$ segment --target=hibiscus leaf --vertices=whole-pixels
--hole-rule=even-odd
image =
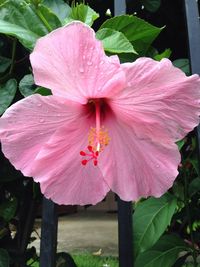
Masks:
[[[64,23],[64,21],[69,15],[71,11],[71,7],[62,0],[58,0],[54,1],[50,0],[43,0],[42,3],[43,5],[47,6],[50,10],[54,12],[61,22]]]
[[[0,56],[0,73],[1,73],[5,72],[10,65],[11,63],[11,59],[4,57]]]
[[[183,139],[176,142],[176,143],[178,147],[179,151],[181,150],[185,143],[185,139]]]
[[[139,255],[136,259],[134,266],[137,267],[167,267],[171,267],[176,261],[178,257],[180,252],[189,250],[188,249],[188,248],[182,239],[181,240],[178,236],[172,235],[166,235],[162,237],[161,237],[155,245],[150,249],[140,254]]]
[[[152,43],[159,34],[161,32],[162,28],[160,28],[156,27],[141,19],[136,17],[137,16],[124,15],[120,15],[122,16],[117,16],[107,20],[101,25],[100,29],[107,28],[113,29],[123,33],[126,37],[132,44],[134,48],[140,55],[144,55]]]
[[[51,90],[50,90],[46,88],[40,87],[36,87],[35,83],[34,82],[33,76],[32,74],[28,74],[23,77],[19,84],[19,89],[21,94],[25,97],[29,96],[30,95],[38,93],[38,94],[46,96],[47,95],[52,95]]]
[[[189,161],[192,165],[198,175],[199,176],[200,176],[199,167],[199,163],[197,158],[195,157],[193,157],[189,159]]]
[[[1,217],[7,222],[9,222],[15,215],[17,207],[17,200],[18,199],[14,198],[10,200],[7,200],[0,205],[0,217]]]
[[[11,0],[6,2],[0,6],[0,33],[7,34],[15,37],[19,39],[19,40],[25,47],[29,49],[33,49],[35,43],[38,38],[47,34],[50,30],[50,27],[52,30],[62,25],[59,20],[54,13],[53,13],[46,7],[40,4],[37,9],[36,7],[23,1],[22,2]],[[48,21],[49,28],[45,25],[44,21]]]
[[[142,5],[144,5],[144,8],[149,11],[152,12],[156,12],[159,8],[161,4],[161,0],[141,0]]]
[[[154,56],[154,59],[158,61],[162,60],[164,58],[169,58],[170,57],[172,52],[171,49],[165,49],[163,52]]]
[[[45,96],[52,95],[52,94],[51,90],[43,87],[37,87],[34,93],[37,94],[35,93]]]
[[[47,7],[43,5],[40,4],[37,8],[33,6],[31,6],[32,9],[35,14],[37,14],[38,17],[40,17],[40,24],[43,23],[43,24],[49,32],[57,28],[62,26],[62,24],[58,17]],[[47,22],[48,24],[50,26],[47,26]]]
[[[101,40],[103,44],[105,52],[106,51],[112,53],[132,53],[137,54],[132,45],[127,38],[126,38],[124,34],[118,31],[112,29],[106,28],[100,29],[102,30],[97,31],[96,35],[97,39]]]
[[[192,181],[189,185],[189,190],[188,188],[189,196],[191,197],[198,192],[200,192],[200,178],[198,177],[193,180]]]
[[[4,112],[11,103],[14,98],[16,91],[17,87],[17,83],[15,79],[10,79],[4,84],[0,86],[0,115]]]
[[[4,249],[0,249],[0,267],[9,267],[9,256],[8,252]]]
[[[135,254],[143,252],[155,244],[160,237],[166,229],[169,224],[174,213],[176,208],[176,198],[168,193],[159,198],[154,198],[152,197],[138,204],[135,210],[133,217],[134,244]]]
[[[7,34],[15,37],[18,38],[21,43],[27,48],[32,49],[34,46],[36,41],[39,36],[28,30],[24,29],[24,28],[9,22],[5,21],[1,19],[0,20],[0,33]]]
[[[31,74],[27,74],[29,75],[25,75],[22,79],[19,84],[19,89],[21,94],[25,97],[26,97],[33,94],[36,88],[35,84],[34,83],[33,75]]]
[[[190,69],[189,59],[185,58],[181,59],[178,59],[174,61],[173,60],[173,65],[181,69],[185,74],[189,76],[191,74]]]
[[[93,22],[99,17],[99,14],[97,13],[91,8],[87,5],[82,4],[78,4],[74,6],[73,6],[70,14],[68,19],[66,20],[66,24],[67,23],[72,20],[78,20],[83,22],[90,26],[92,26]]]

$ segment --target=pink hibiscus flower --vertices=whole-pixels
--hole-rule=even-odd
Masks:
[[[200,80],[198,75],[187,77],[167,59],[158,62],[148,58],[141,58],[132,63],[120,64],[117,56],[106,57],[101,42],[95,39],[95,34],[92,29],[80,22],[74,22],[52,32],[46,36],[39,39],[30,57],[36,84],[52,89],[53,96],[32,95],[12,105],[4,114],[0,120],[0,138],[4,154],[17,169],[21,170],[24,175],[34,177],[35,181],[40,183],[41,189],[45,196],[60,204],[94,204],[102,200],[110,189],[126,201],[136,200],[141,197],[154,196],[159,197],[171,187],[178,173],[177,167],[180,162],[180,155],[175,142],[182,138],[198,124],[200,111],[199,105],[200,93]]]

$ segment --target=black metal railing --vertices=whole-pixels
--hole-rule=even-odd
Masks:
[[[44,198],[43,203],[42,227],[41,238],[40,261],[40,267],[56,267],[55,260],[57,241],[57,225],[58,221],[57,218],[56,205],[51,201]],[[133,248],[132,225],[132,203],[123,201],[118,198],[118,218],[119,256],[119,267],[133,267],[134,258],[133,257]],[[192,73],[196,73],[200,74],[200,28],[199,17],[198,4],[196,0],[184,0],[186,20],[188,32],[188,39],[190,58],[191,65],[191,69]],[[115,15],[120,15],[126,13],[126,0],[114,0],[114,9]],[[197,127],[197,133],[198,139],[200,144],[200,127]],[[199,146],[199,152],[200,150],[200,145]]]
[[[184,1],[185,7],[185,11],[187,27],[188,37],[188,46],[190,61],[190,65],[192,74],[200,74],[200,23],[199,14],[198,1],[194,0],[186,0]],[[200,162],[200,124],[196,129],[196,134],[198,142],[198,152],[199,164]],[[200,163],[199,165],[199,170],[200,168]]]

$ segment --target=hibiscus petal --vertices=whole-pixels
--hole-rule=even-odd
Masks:
[[[119,60],[117,56],[113,57],[107,57],[104,52],[101,42],[95,39],[95,33],[91,28],[80,22],[72,22],[66,26],[62,27],[39,39],[37,42],[34,50],[30,57],[31,62],[33,69],[36,84],[52,89],[53,94],[77,101],[83,104],[87,103],[88,99],[93,98],[100,98],[112,94],[112,95],[123,87],[125,82],[125,77],[124,73],[121,69]]]
[[[64,100],[54,96],[48,96],[32,95],[16,103],[9,108],[0,119],[0,138],[2,145],[2,150],[5,155],[17,169],[21,170],[24,175],[31,176],[32,172],[31,171],[34,160],[40,150],[45,143],[58,128],[62,126],[68,121],[74,120],[78,118],[83,109],[81,106],[75,103],[69,103]]]
[[[174,67],[170,61],[166,59],[158,62],[148,58],[141,58],[132,63],[127,63],[122,65],[127,77],[127,87],[110,100],[110,105],[114,112],[124,121],[130,121],[138,137],[148,136],[155,140],[159,140],[163,142],[168,142],[169,138],[176,141],[182,138],[199,123],[200,107],[200,79],[198,75],[195,75],[188,77],[180,70]]]
[[[110,188],[121,197],[120,198],[126,201],[137,201],[139,198],[151,196],[159,197],[171,187],[178,173],[177,168],[180,161],[180,155],[177,146],[173,143],[166,145],[156,143],[149,139],[138,138],[130,126],[110,116],[104,122],[106,128],[108,129],[111,140],[109,144],[99,157],[99,166]]]
[[[42,192],[47,198],[51,198],[55,202],[59,204],[70,204],[72,205],[77,204],[82,205],[91,204],[95,204],[103,199],[108,191],[110,190],[102,175],[101,170],[90,161],[85,167],[81,163],[83,158],[79,153],[86,148],[88,144],[88,137],[89,127],[93,122],[91,120],[81,117],[78,120],[58,130],[45,145],[38,155],[34,165],[33,175],[35,180],[40,182]]]

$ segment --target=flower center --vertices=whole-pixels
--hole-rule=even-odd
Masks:
[[[88,162],[93,162],[94,166],[97,166],[99,153],[103,151],[105,147],[109,144],[110,138],[107,129],[105,129],[103,125],[101,128],[101,104],[100,100],[92,100],[88,102],[91,103],[95,105],[96,125],[96,127],[91,127],[89,131],[88,138],[88,144],[87,151],[80,151],[80,155],[86,158],[81,161],[81,164],[85,166]]]

